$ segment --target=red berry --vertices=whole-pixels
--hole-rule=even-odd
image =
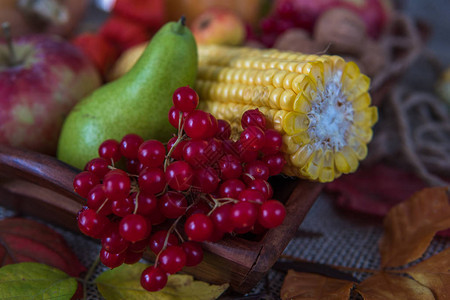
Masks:
[[[151,230],[151,225],[147,222],[143,216],[135,214],[131,214],[124,217],[120,222],[119,227],[120,235],[126,240],[133,242],[139,241],[145,239],[149,234]]]
[[[215,136],[217,134],[218,130],[218,122],[216,118],[211,114],[209,112],[210,123],[211,121],[206,137],[211,138]]]
[[[246,187],[244,183],[240,180],[236,179],[230,179],[225,181],[220,185],[219,189],[219,193],[220,197],[224,198],[228,198],[237,199],[237,198],[240,193],[241,192],[246,189]]]
[[[198,243],[188,241],[183,243],[182,242],[181,246],[186,255],[186,266],[190,267],[198,265],[203,259],[203,250],[200,244]]]
[[[194,174],[193,187],[195,187],[199,192],[206,193],[210,193],[214,192],[217,188],[220,180],[218,175],[216,171],[211,167],[207,167],[205,168],[197,169]]]
[[[166,180],[169,186],[173,189],[179,191],[184,191],[190,188],[194,175],[193,171],[189,164],[184,161],[176,161],[167,166],[165,174]]]
[[[211,208],[210,206],[203,201],[198,201],[198,202],[192,205],[186,212],[186,217],[188,217],[196,213],[208,214],[210,212]]]
[[[141,285],[145,290],[153,292],[160,290],[165,287],[166,284],[168,279],[165,271],[163,271],[160,267],[150,266],[143,271],[141,275]]]
[[[280,174],[286,162],[282,153],[276,153],[278,154],[267,155],[269,156],[264,156],[262,160],[266,164],[269,169],[269,173],[271,177],[275,175]]]
[[[226,140],[230,138],[231,134],[231,128],[230,123],[224,120],[220,119],[218,121],[217,119],[218,126],[217,131],[215,137],[221,140]]]
[[[97,177],[102,180],[104,176],[110,171],[109,167],[110,161],[107,160],[103,158],[94,158],[86,164],[85,169],[87,171],[92,173]]]
[[[185,214],[187,206],[187,201],[183,194],[178,192],[170,191],[163,195],[160,199],[159,204],[159,209],[162,214],[166,217],[172,219],[177,218]]]
[[[262,235],[267,232],[268,229],[264,227],[260,224],[258,220],[257,220],[252,228],[251,232],[256,235]]]
[[[232,223],[230,218],[231,214],[231,212],[232,204],[225,204],[215,209],[210,216],[215,228],[222,232],[230,233],[234,229],[234,225]]]
[[[208,150],[209,143],[204,140],[191,140],[186,143],[183,149],[183,159],[193,167],[198,167],[196,168],[203,167],[208,165]]]
[[[186,221],[184,228],[185,232],[189,239],[189,240],[196,241],[200,242],[208,240],[212,234],[214,228],[211,219],[207,216],[203,214],[192,214]]]
[[[285,209],[282,203],[278,201],[274,200],[269,200],[262,204],[258,216],[258,221],[263,227],[268,228],[272,228],[281,225],[284,220],[286,213]]]
[[[148,194],[158,194],[163,191],[166,185],[166,179],[164,171],[159,168],[146,168],[139,174],[138,181],[140,190]]]
[[[159,207],[160,205],[160,199],[158,202],[158,205],[155,209],[152,214],[148,216],[148,218],[150,221],[152,225],[158,225],[163,223],[166,219],[166,217],[161,212]]]
[[[229,154],[227,154],[223,156],[223,157],[219,159],[218,164],[221,174],[222,181],[223,180],[232,179],[241,177],[242,171],[242,167],[241,163],[237,157],[233,155]]]
[[[144,142],[143,138],[136,134],[126,134],[122,139],[120,143],[120,151],[123,156],[129,159],[137,158],[138,156],[138,152],[140,145]]]
[[[105,140],[99,147],[98,152],[100,157],[105,159],[109,161],[113,161],[116,162],[120,159],[122,155],[119,148],[119,142],[113,139],[108,139],[110,140]]]
[[[243,150],[256,151],[260,150],[264,145],[265,139],[264,131],[260,128],[256,126],[248,126],[248,127],[244,129],[240,136],[240,142],[243,148]]]
[[[253,227],[254,226],[246,226],[248,227],[236,228],[234,229],[234,233],[239,234],[245,234],[251,231],[252,231]]]
[[[130,191],[131,183],[130,179],[126,173],[120,170],[113,170],[105,175],[103,183],[105,193],[107,197],[111,200],[121,200],[127,197]]]
[[[247,182],[247,184],[252,180],[256,178],[267,180],[269,177],[269,169],[268,167],[263,161],[259,160],[255,160],[251,162],[249,162],[245,165],[243,173],[244,173],[243,179],[246,184]]]
[[[207,241],[214,242],[216,242],[222,240],[225,233],[221,231],[216,228],[215,227],[210,237]]]
[[[113,200],[111,204],[111,208],[112,212],[113,213],[117,216],[122,217],[124,217],[130,214],[132,214],[135,208],[135,195],[130,195],[122,199]]]
[[[199,101],[199,97],[195,90],[194,90],[188,86],[184,86],[186,87],[181,87],[175,90],[173,94],[173,98],[172,98],[174,106],[178,109],[183,112],[190,112],[194,110],[198,105]]]
[[[125,258],[124,263],[127,264],[134,264],[138,262],[142,259],[143,255],[143,252],[136,252],[128,250],[123,254],[125,254]]]
[[[256,126],[260,128],[261,129],[265,129],[266,123],[266,121],[264,116],[258,109],[254,109],[252,110],[248,110],[242,115],[241,122],[242,128],[246,129],[247,127],[252,126]]]
[[[121,253],[125,251],[128,247],[130,244],[130,242],[126,240],[120,235],[119,231],[119,227],[117,223],[113,223],[115,224],[109,228],[102,238],[101,242],[102,246],[102,248],[109,252],[114,254],[117,253]]]
[[[116,253],[114,254],[109,252],[104,249],[101,249],[100,254],[100,261],[106,266],[112,269],[118,267],[124,263],[125,259],[125,253]]]
[[[73,183],[73,186],[76,193],[85,198],[86,198],[90,190],[95,186],[100,183],[100,182],[99,178],[92,173],[91,173],[87,171],[83,171],[75,176]]]
[[[269,129],[264,132],[265,134],[265,138],[264,145],[261,150],[265,155],[275,154],[280,151],[282,144],[282,137],[280,133],[275,130],[271,129]]]
[[[235,228],[240,228],[249,227],[253,226],[257,219],[258,211],[255,204],[248,202],[239,202],[234,204],[231,210],[231,214],[230,218]]]
[[[129,245],[128,250],[135,252],[144,252],[147,247],[149,243],[149,238],[145,238],[147,239],[139,240],[141,241],[131,242]]]
[[[237,152],[239,157],[242,162],[250,162],[256,160],[258,156],[258,151],[252,150],[250,148],[243,145],[241,140],[238,140],[236,143],[235,148],[236,146]]]
[[[128,173],[135,174],[135,175],[140,173],[145,167],[139,160],[139,159],[135,158],[137,159],[127,159],[126,162],[126,166]]]
[[[222,143],[222,147],[225,154],[229,154],[235,156],[239,158],[240,156],[239,151],[240,145],[239,141],[233,142],[235,141],[229,140],[224,140]],[[256,157],[255,158],[256,160]]]
[[[165,158],[166,153],[164,145],[160,141],[154,140],[148,140],[141,144],[138,151],[138,157],[140,162],[147,167],[152,168],[162,166]]]
[[[212,121],[209,114],[201,110],[194,110],[186,117],[184,126],[184,130],[187,135],[193,139],[199,139],[212,137],[210,130],[211,125],[212,127]]]
[[[167,241],[167,246],[174,246],[178,245],[178,238],[172,233],[168,234],[168,230],[161,230],[156,232],[150,236],[149,245],[149,247],[156,255],[163,249],[165,241],[167,237],[167,235],[169,235]]]
[[[106,216],[98,214],[92,209],[88,209],[80,211],[77,218],[78,222],[78,226],[81,232],[88,236],[96,238],[100,238],[110,225],[110,221]]]
[[[144,193],[142,190],[137,197],[137,208],[136,213],[143,216],[150,216],[156,209],[158,205],[158,199],[153,195]]]
[[[266,200],[272,198],[273,194],[273,189],[271,185],[266,180],[260,179],[259,178],[254,180],[253,180],[247,184],[248,189],[251,189],[260,191],[264,196]]]
[[[108,201],[105,193],[103,189],[103,184],[99,184],[90,190],[87,196],[87,206],[100,214],[104,215],[108,215],[112,213],[111,208],[111,201]]]
[[[186,254],[180,246],[169,246],[160,253],[159,260],[158,262],[160,267],[166,272],[170,274],[173,274],[180,271],[185,266],[186,262]]]
[[[258,190],[250,189],[246,189],[239,194],[238,199],[238,200],[242,201],[246,202],[244,201],[255,203],[255,202],[261,204],[265,202],[266,200],[265,196],[259,191]]]
[[[215,138],[211,138],[208,142],[208,146],[205,150],[205,155],[207,159],[208,165],[212,165],[218,161],[224,154],[223,147],[223,141],[219,140]]]

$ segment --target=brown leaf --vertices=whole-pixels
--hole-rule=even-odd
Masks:
[[[355,283],[349,281],[331,278],[311,273],[302,273],[289,270],[284,280],[280,293],[283,300],[290,299],[306,299],[315,300],[324,299],[337,300],[341,299],[348,300],[350,295],[350,291],[354,284]]]
[[[392,267],[404,265],[421,257],[429,245],[436,232],[446,229],[450,227],[450,205],[447,194],[447,188],[435,187],[437,188],[426,188],[416,193],[409,199],[397,205],[389,212],[384,221],[384,227],[385,231],[380,243],[381,263],[382,267]]]
[[[417,300],[433,300],[435,299],[432,292],[428,288],[409,278],[381,272],[368,278],[356,287],[356,291],[366,300],[396,300],[400,299]]]
[[[446,249],[424,261],[404,270],[417,281],[430,289],[438,300],[450,299],[450,248]]]
[[[8,218],[0,221],[0,267],[11,263],[28,262],[37,262],[52,266],[61,270],[72,276],[79,276],[81,272],[86,270],[69,247],[61,235],[49,227],[41,223],[32,220],[19,218]]]

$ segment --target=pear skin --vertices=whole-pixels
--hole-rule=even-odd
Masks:
[[[57,158],[82,170],[88,161],[98,156],[98,147],[104,140],[113,139],[120,141],[127,133],[134,133],[140,135],[144,140],[156,139],[166,143],[175,131],[168,121],[168,113],[172,103],[172,94],[179,87],[188,85],[193,87],[196,77],[198,64],[197,49],[194,37],[182,20],[178,22],[170,22],[165,25],[156,33],[140,58],[130,71],[120,78],[102,86],[76,105],[65,120],[59,140]]]

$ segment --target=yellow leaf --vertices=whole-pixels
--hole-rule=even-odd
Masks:
[[[405,271],[417,281],[430,289],[438,300],[450,299],[450,248],[447,249],[414,266],[405,269]]]
[[[340,300],[348,300],[350,295],[350,291],[354,284],[355,283],[349,281],[331,278],[311,273],[302,273],[289,270],[287,275],[284,280],[280,293],[283,300],[292,299],[308,299],[312,300],[314,299],[321,300],[319,299]]]
[[[384,221],[384,227],[385,231],[380,243],[381,263],[382,267],[392,267],[404,265],[421,257],[429,245],[436,232],[446,229],[450,227],[450,205],[447,193],[447,188],[428,188],[420,191],[415,194],[408,200],[397,205],[390,210]]]
[[[218,298],[228,287],[228,284],[216,285],[211,285],[205,282],[199,281],[195,281],[192,276],[175,274],[169,276],[168,282],[165,288],[157,292],[149,292],[143,289],[140,284],[140,277],[143,270],[150,265],[139,263],[131,265],[123,265],[119,267],[102,273],[96,280],[97,288],[106,300],[120,300],[118,299],[137,300],[210,300]]]
[[[416,300],[433,300],[435,299],[432,292],[428,288],[409,278],[381,272],[368,278],[356,287],[356,291],[366,300],[397,300],[401,299]]]

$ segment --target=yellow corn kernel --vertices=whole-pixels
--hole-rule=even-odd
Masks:
[[[199,72],[195,87],[200,97],[200,108],[210,112],[218,118],[224,119],[230,122],[233,132],[237,134],[241,129],[240,118],[246,110],[258,108],[266,117],[268,127],[277,130],[282,136],[283,143],[281,150],[284,154],[287,162],[283,170],[284,174],[325,182],[331,181],[343,174],[353,172],[359,167],[359,161],[367,157],[367,144],[373,137],[372,127],[378,120],[377,108],[371,106],[371,98],[368,92],[371,80],[362,73],[354,62],[347,62],[339,56],[317,55],[305,55],[301,53],[279,51],[275,49],[259,49],[219,46],[199,46]]]

